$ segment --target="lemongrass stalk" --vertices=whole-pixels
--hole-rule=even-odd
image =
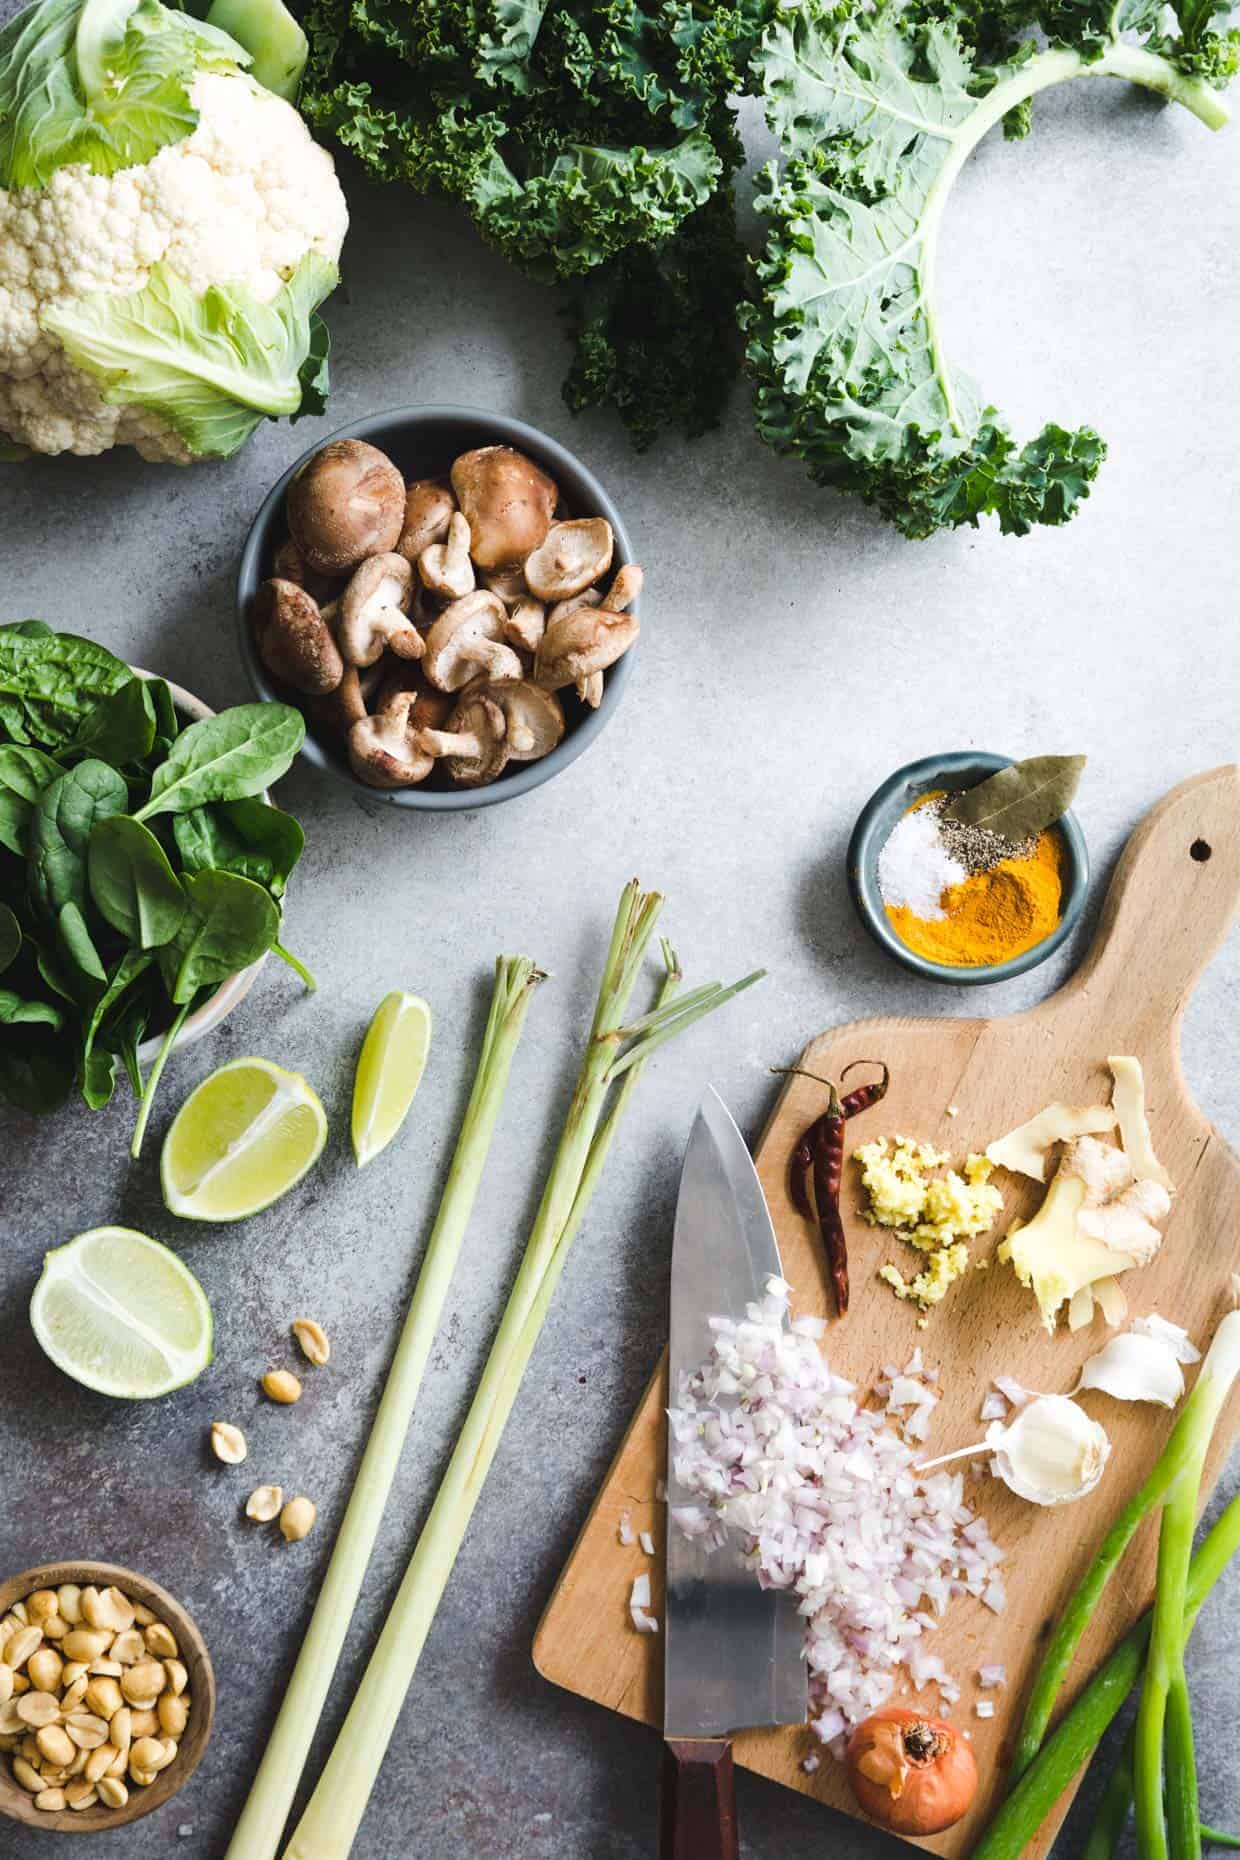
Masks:
[[[1200,1462],[1240,1365],[1240,1313],[1232,1313],[1222,1321],[1193,1389],[1152,1472],[1134,1498],[1123,1508],[1062,1614],[1035,1677],[1013,1761],[1012,1776],[1017,1780],[1032,1763],[1044,1738],[1053,1709],[1073,1657],[1105,1587],[1144,1518],[1161,1503],[1185,1474],[1195,1494],[1200,1480]]]
[[[1089,1760],[1140,1678],[1152,1625],[1152,1611],[1146,1613],[1119,1643],[1067,1711],[996,1814],[971,1855],[969,1860],[1018,1860],[1069,1784]],[[1202,1605],[1240,1547],[1240,1495],[1230,1501],[1193,1556],[1189,1571],[1183,1635],[1190,1636]]]
[[[533,990],[543,976],[526,957],[502,957],[497,961],[495,986],[475,1078],[431,1238],[335,1546],[273,1729],[225,1860],[274,1860],[357,1602],[405,1440],[425,1367],[473,1206]]]
[[[284,1860],[347,1860],[428,1634],[516,1397],[560,1274],[631,1091],[634,1072],[663,1036],[658,1032],[639,1042],[627,1077],[604,1117],[618,1045],[625,1041],[624,1013],[662,902],[655,893],[642,897],[634,882],[624,892],[612,936],[587,1049],[558,1148],[523,1259],[469,1413],[387,1619],[330,1757],[285,1853]],[[663,944],[668,973],[662,1003],[679,977],[673,953]],[[700,1003],[701,1013],[730,996],[755,976]]]
[[[1200,1843],[1194,1750],[1183,1657],[1185,1599],[1201,1479],[1215,1421],[1240,1370],[1240,1311],[1232,1311],[1219,1325],[1180,1423],[1190,1422],[1186,1431],[1191,1451],[1164,1505],[1160,1535],[1153,1626],[1137,1718],[1134,1749],[1134,1795],[1138,1848],[1143,1860],[1200,1860]]]

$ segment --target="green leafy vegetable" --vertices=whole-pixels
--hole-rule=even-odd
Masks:
[[[0,903],[0,974],[8,969],[16,959],[21,949],[23,941],[21,927],[15,914],[7,904]]]
[[[155,703],[146,681],[133,677],[98,703],[84,719],[71,744],[73,751],[105,761],[118,768],[144,761],[151,751],[156,733]]]
[[[33,743],[55,752],[69,744],[87,716],[101,700],[133,677],[125,663],[95,642],[73,635],[53,633],[40,625],[38,631],[27,631],[25,622],[0,629],[0,740],[21,744]]]
[[[264,888],[232,873],[211,870],[192,875],[181,881],[188,906],[176,938],[159,950],[159,960],[170,997],[177,1004],[187,1004],[204,987],[215,988],[268,952],[278,935],[280,918],[279,909]]]
[[[325,392],[326,332],[313,313],[339,282],[336,267],[316,253],[308,253],[271,302],[263,302],[242,284],[212,285],[199,297],[170,266],[156,263],[144,288],[126,296],[99,292],[67,301],[44,314],[43,325],[58,338],[74,365],[97,378],[104,400],[113,405],[139,405],[162,416],[196,457],[227,457],[238,451],[263,419],[321,411]]]
[[[87,901],[86,855],[90,837],[97,822],[128,810],[128,790],[122,777],[106,763],[89,759],[61,775],[44,790],[34,808],[29,829],[29,879],[31,899],[51,918],[56,918],[64,905],[71,903],[82,909]]]
[[[100,821],[91,834],[88,852],[88,873],[91,895],[102,917],[134,947],[146,951],[169,942],[176,936],[187,908],[183,890],[158,840],[146,827],[124,814]]]
[[[183,727],[166,682],[142,679],[92,641],[29,621],[0,626],[0,1050],[0,1097],[31,1113],[55,1110],[74,1086],[92,1109],[109,1102],[121,1064],[140,1103],[134,1145],[140,1145],[164,1066],[187,1014],[232,975],[273,949],[313,988],[313,977],[280,944],[281,898],[305,844],[298,822],[260,797],[266,786],[286,770],[305,736],[301,713],[280,705],[246,705]],[[145,1082],[139,1048],[148,1037],[160,1038],[160,1050]]]
[[[165,761],[154,771],[149,801],[135,814],[138,820],[163,812],[182,813],[211,802],[229,801],[257,795],[286,772],[304,741],[304,719],[298,710],[283,704],[257,703],[239,706],[192,724],[181,733]]]
[[[23,744],[7,744],[0,748],[0,844],[24,859],[27,848],[27,832],[35,804],[43,790],[62,773],[60,765],[38,748]]]
[[[0,1025],[29,1024],[42,1023],[58,1029],[64,1022],[63,1012],[52,1004],[38,1000],[24,1000],[8,989],[0,988]]]
[[[304,848],[304,833],[294,817],[260,800],[251,798],[192,809],[173,818],[173,831],[184,871],[192,872],[213,868],[231,871],[265,885],[277,899],[282,896],[285,885]]]
[[[147,162],[160,148],[190,135],[198,120],[189,100],[189,87],[200,68],[231,70],[250,62],[238,43],[208,24],[148,0],[47,0],[18,14],[0,34],[0,186],[41,188],[59,167],[82,162],[99,175]]]
[[[250,58],[249,71],[255,81],[290,102],[295,102],[308,51],[305,33],[280,0],[214,0],[207,14],[207,23],[228,35],[245,49]]]

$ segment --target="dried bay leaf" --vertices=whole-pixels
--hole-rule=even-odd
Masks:
[[[1087,758],[1082,755],[1070,756],[1044,756],[1025,759],[1000,770],[976,786],[957,794],[944,809],[946,818],[964,825],[984,827],[1014,844],[1041,833],[1063,815],[1075,796]]]

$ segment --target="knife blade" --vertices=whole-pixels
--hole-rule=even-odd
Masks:
[[[665,1860],[703,1860],[736,1854],[735,1808],[732,1801],[730,1734],[743,1727],[803,1722],[807,1706],[807,1669],[802,1658],[803,1628],[794,1596],[762,1589],[732,1544],[711,1551],[668,1521],[665,1627],[665,1755],[662,1848]],[[777,1241],[757,1174],[742,1135],[716,1092],[708,1090],[691,1129],[682,1171],[675,1221],[671,1279],[670,1397],[674,1406],[683,1379],[699,1369],[712,1349],[711,1315],[742,1316],[747,1304],[763,1296],[769,1276],[782,1276]],[[676,1480],[674,1453],[668,1449],[668,1507],[697,1502]]]

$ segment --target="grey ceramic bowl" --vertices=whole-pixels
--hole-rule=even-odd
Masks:
[[[894,825],[921,795],[942,788],[968,788],[1010,764],[1013,758],[978,751],[940,754],[918,760],[896,771],[875,792],[860,813],[850,841],[847,864],[850,889],[860,918],[874,939],[900,964],[924,978],[956,985],[973,986],[1005,981],[1036,967],[1061,946],[1079,920],[1088,888],[1089,866],[1085,837],[1074,815],[1068,811],[1057,824],[1063,848],[1063,885],[1060,922],[1047,938],[1005,963],[972,967],[938,964],[909,949],[894,932],[886,915],[877,876],[878,856]]]
[[[283,500],[289,484],[301,467],[330,440],[363,439],[387,453],[407,478],[445,475],[452,460],[466,450],[494,443],[507,444],[527,454],[556,480],[573,515],[607,517],[615,536],[613,571],[633,560],[629,537],[616,507],[600,482],[575,456],[555,440],[519,420],[480,408],[451,405],[412,405],[355,421],[322,439],[293,463],[271,490],[253,522],[242,553],[237,584],[237,626],[242,659],[255,692],[266,701],[297,701],[268,674],[255,649],[249,618],[252,600],[261,582],[270,576],[276,551],[288,536]],[[634,667],[635,646],[604,674],[604,694],[597,711],[580,703],[571,689],[561,693],[568,725],[563,740],[549,755],[533,763],[512,764],[494,783],[475,789],[457,788],[444,772],[413,788],[384,791],[360,782],[351,772],[343,749],[307,731],[303,756],[374,801],[419,811],[464,811],[492,805],[527,793],[560,774],[592,744],[615,715]]]

